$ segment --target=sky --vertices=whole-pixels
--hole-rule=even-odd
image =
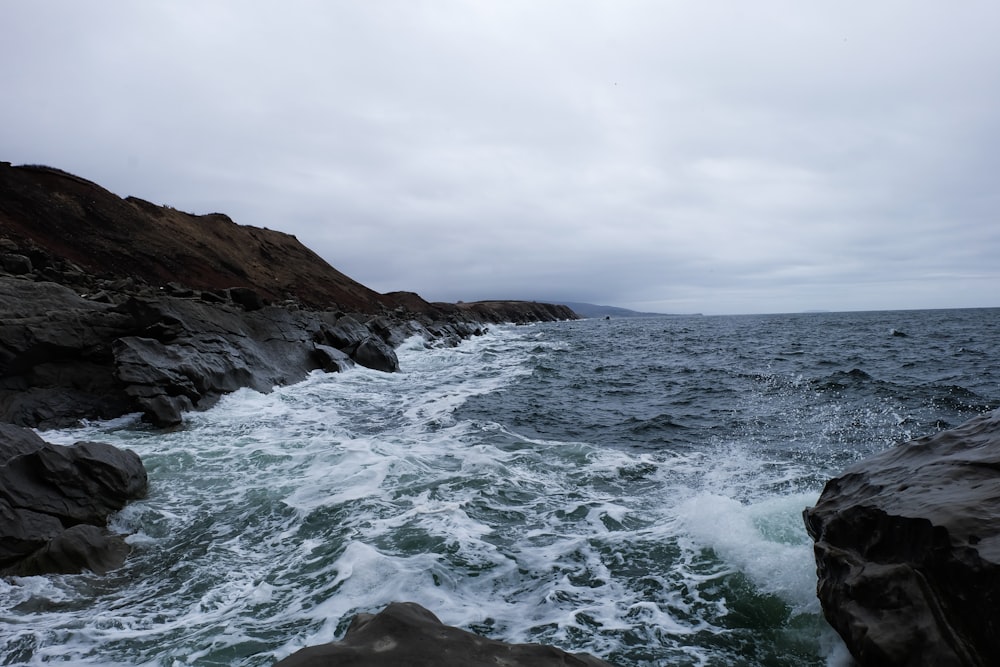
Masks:
[[[335,267],[377,291],[413,290],[432,302],[495,298],[589,302],[654,312],[711,314],[1000,306],[1000,3],[982,0],[695,1],[649,0],[315,0],[102,0],[0,0],[0,161],[57,166],[112,190],[194,213],[224,212],[240,223],[291,233]]]

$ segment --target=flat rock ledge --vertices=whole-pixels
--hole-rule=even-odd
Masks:
[[[817,590],[825,615],[861,666],[1000,666],[1000,414],[999,410],[979,416],[956,428],[908,442],[849,467],[843,475],[828,482],[816,506],[803,512],[808,533],[813,537],[818,577]]]
[[[432,613],[418,604],[410,602],[394,602],[377,614],[358,614],[352,621],[342,641],[302,649],[277,663],[275,667],[470,667],[491,665],[517,667],[614,667],[608,663],[588,654],[571,654],[554,647],[536,644],[510,644],[486,638],[461,629],[445,625]]]
[[[107,524],[110,515],[124,507],[128,501],[143,497],[147,490],[147,473],[138,456],[130,450],[121,450],[105,443],[81,442],[69,447],[47,443],[31,430],[8,424],[0,424],[0,576],[28,576],[44,574],[73,574],[88,570],[101,574],[121,566],[130,550],[123,538],[108,531]]]

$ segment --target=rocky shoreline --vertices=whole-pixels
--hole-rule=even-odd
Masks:
[[[564,306],[514,301],[432,304],[409,292],[378,294],[342,275],[287,234],[237,225],[224,215],[195,216],[133,198],[122,199],[82,178],[46,167],[16,167],[0,162],[0,577],[110,570],[122,564],[129,546],[106,528],[109,515],[147,493],[147,475],[138,456],[102,443],[83,442],[67,447],[47,443],[32,430],[70,426],[83,419],[106,419],[136,412],[160,429],[179,427],[186,411],[208,408],[224,394],[246,386],[262,391],[301,380],[316,369],[335,373],[356,364],[387,373],[399,370],[394,348],[414,335],[431,345],[453,345],[495,323],[573,319],[577,315]],[[1000,432],[1000,411],[980,416],[959,427],[900,445],[856,464],[826,486],[815,507],[805,510],[804,521],[815,543],[819,596],[825,615],[861,666],[929,665],[984,666],[1000,662]],[[280,664],[437,665],[496,663],[527,665],[608,665],[591,656],[566,654],[556,648],[498,643],[440,624],[431,612],[412,604],[393,604],[377,616],[359,615],[342,641],[301,651]]]
[[[313,370],[340,371],[355,363],[388,373],[399,369],[394,349],[410,336],[422,336],[428,345],[452,345],[494,323],[576,319],[566,306],[514,301],[432,304],[411,293],[378,294],[337,271],[289,235],[237,224],[222,214],[196,216],[133,198],[123,199],[82,178],[49,167],[0,165],[0,382],[0,422],[40,428],[65,426],[83,419],[106,419],[134,412],[160,428],[177,425],[184,411],[209,407],[220,395],[246,386],[262,391],[300,380]]]
[[[102,443],[80,442],[68,447],[47,443],[32,430],[71,426],[85,419],[106,419],[137,412],[157,428],[178,427],[187,411],[208,408],[224,394],[247,386],[262,391],[302,380],[312,371],[340,372],[356,364],[382,372],[400,370],[394,347],[417,335],[429,346],[451,345],[484,332],[488,324],[577,319],[566,306],[514,301],[432,304],[411,293],[378,294],[338,272],[287,234],[237,225],[225,215],[195,216],[133,198],[122,199],[89,181],[47,166],[16,167],[0,162],[0,577],[77,573],[87,570],[101,574],[122,565],[130,549],[124,540],[107,529],[108,516],[147,493],[147,474],[137,454]],[[486,646],[497,655],[531,657],[530,665],[607,664],[585,655],[575,657],[550,647],[515,647],[440,625],[429,611],[401,606],[417,622],[409,638],[395,637],[387,628],[377,646],[354,650],[354,664],[385,664],[384,641],[392,640],[410,657],[418,643],[430,655],[451,655],[452,664],[468,664]]]

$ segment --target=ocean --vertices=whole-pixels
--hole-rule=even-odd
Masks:
[[[815,502],[825,481],[847,466],[906,439],[938,432],[1000,405],[1000,309],[590,320],[498,327],[455,348],[431,348],[414,338],[398,349],[402,372],[388,375],[358,367],[342,374],[314,373],[303,382],[264,394],[242,389],[170,432],[148,428],[134,416],[41,434],[55,443],[97,439],[137,451],[149,470],[150,494],[113,517],[112,528],[127,535],[134,552],[124,567],[109,574],[0,579],[0,665],[269,665],[299,648],[340,638],[354,613],[377,611],[390,601],[415,601],[448,623],[506,641],[548,643],[626,666],[833,666],[846,664],[846,651],[824,621],[815,596],[815,563],[800,512]]]

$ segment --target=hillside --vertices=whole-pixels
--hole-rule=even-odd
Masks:
[[[347,277],[287,233],[237,224],[224,214],[194,215],[132,197],[123,199],[92,182],[54,168],[38,166],[15,166],[0,162],[0,233],[21,247],[35,249],[28,254],[37,267],[56,258],[75,264],[86,273],[108,279],[131,278],[155,287],[171,283],[198,290],[218,290],[234,287],[249,287],[266,300],[278,302],[290,299],[312,307],[339,307],[346,310],[372,313],[402,305],[414,313],[436,310],[414,294],[382,295]]]

